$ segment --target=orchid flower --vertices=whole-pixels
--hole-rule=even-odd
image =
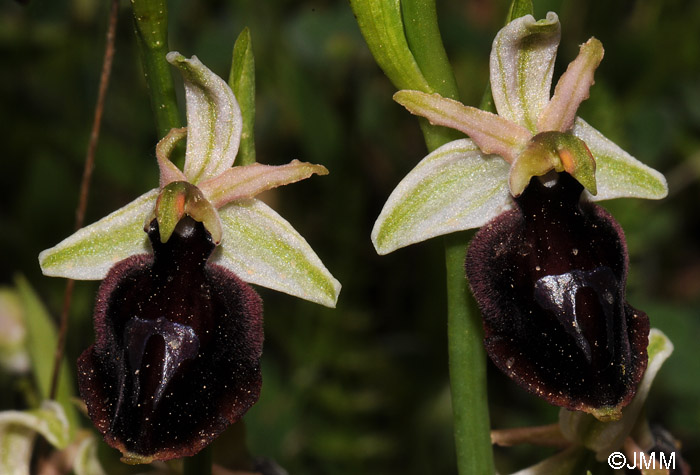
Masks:
[[[175,129],[159,142],[156,151],[160,173],[160,187],[149,191],[97,222],[81,229],[55,246],[42,252],[39,259],[43,274],[82,280],[102,280],[113,265],[129,256],[151,252],[144,229],[155,216],[159,222],[161,241],[166,242],[181,217],[187,214],[204,223],[217,246],[211,262],[227,268],[246,282],[266,287],[331,307],[335,306],[340,286],[301,235],[285,220],[255,196],[266,190],[304,179],[314,174],[324,175],[328,173],[324,166],[294,161],[286,165],[272,166],[257,164],[233,167],[241,139],[242,123],[241,111],[230,87],[196,58],[187,59],[175,51],[166,58],[182,72],[185,82],[188,129]],[[176,143],[185,138],[187,142],[184,170],[180,170],[168,159]]]
[[[560,37],[560,25],[556,14],[550,11],[545,20],[537,21],[530,15],[516,19],[501,30],[494,40],[490,61],[490,84],[498,115],[467,106],[439,95],[405,90],[397,92],[393,98],[411,112],[429,119],[431,123],[456,129],[466,133],[471,138],[453,141],[429,154],[400,182],[385,204],[372,230],[372,239],[378,254],[386,254],[399,248],[445,234],[480,227],[513,205],[513,198],[521,194],[532,176],[544,175],[548,170],[567,171],[588,189],[587,198],[594,201],[625,197],[660,199],[667,195],[666,181],[661,174],[638,161],[576,115],[579,104],[587,98],[594,72],[603,57],[603,47],[594,37],[583,45],[580,53],[562,76],[550,99],[550,90],[556,52]],[[580,155],[582,159],[570,160],[572,153]]]
[[[557,15],[550,12],[545,20],[537,21],[530,15],[513,20],[500,31],[494,40],[490,63],[492,95],[498,114],[483,111],[437,95],[405,90],[395,94],[395,101],[434,124],[460,130],[471,137],[450,142],[428,155],[401,181],[386,203],[372,231],[372,241],[380,255],[443,234],[484,226],[473,238],[464,266],[474,295],[483,315],[485,349],[494,363],[521,387],[553,404],[592,414],[601,420],[616,420],[633,397],[647,365],[648,317],[625,302],[628,257],[623,231],[609,214],[589,201],[623,197],[662,198],[668,193],[664,176],[637,161],[576,115],[580,103],[588,97],[594,73],[603,57],[603,46],[594,37],[581,46],[580,53],[563,74],[550,97],[551,79],[561,31]]]
[[[78,361],[78,385],[91,419],[109,445],[120,450],[126,463],[146,463],[194,455],[240,418],[257,402],[262,384],[260,362],[263,338],[261,297],[245,282],[259,284],[328,306],[335,306],[340,287],[306,242],[286,221],[255,197],[260,192],[318,174],[327,174],[325,167],[296,161],[282,166],[252,165],[233,167],[242,135],[242,115],[231,88],[196,58],[187,59],[173,51],[166,58],[181,71],[185,81],[188,129],[174,129],[158,143],[156,154],[160,172],[160,186],[39,255],[43,273],[77,279],[102,279],[94,311],[96,342],[82,353]],[[176,142],[188,138],[183,171],[169,161]]]

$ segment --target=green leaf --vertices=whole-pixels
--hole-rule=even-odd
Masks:
[[[580,118],[576,118],[573,134],[585,142],[596,161],[596,170],[597,194],[588,198],[594,201],[599,201],[616,198],[629,197],[651,199],[662,199],[668,194],[668,188],[666,180],[662,174],[637,160]]]
[[[57,342],[57,332],[53,322],[48,312],[26,279],[18,275],[16,279],[16,284],[21,301],[27,330],[27,342],[33,375],[42,400],[49,400]],[[64,409],[62,413],[67,418],[71,435],[73,434],[80,418],[72,402],[75,397],[75,387],[73,375],[64,358],[61,364],[56,399]]]
[[[40,433],[45,439],[55,447],[62,449],[66,447],[70,441],[69,426],[66,416],[61,405],[53,401],[45,401],[40,409],[21,411],[6,411],[0,412],[0,473],[7,474],[30,474],[30,464],[36,433]]]
[[[534,8],[532,0],[513,0],[509,10],[508,18],[508,22],[512,21],[520,17],[528,15],[534,15]]]
[[[351,0],[350,2],[359,26],[369,48],[377,63],[397,89],[411,89],[426,92],[434,92],[423,75],[411,52],[405,36],[401,10],[401,0]]]
[[[145,221],[154,211],[158,190],[154,189],[142,195],[135,200],[98,221],[79,230],[55,246],[40,253],[39,262],[44,275],[70,278],[80,280],[102,280],[114,264],[133,255],[151,252],[144,229]]]
[[[232,65],[228,82],[240,106],[242,117],[242,129],[240,147],[236,165],[248,165],[256,162],[256,155],[254,139],[255,103],[255,65],[249,28],[245,28],[236,40],[233,51]]]
[[[482,226],[510,206],[511,202],[507,181],[509,165],[498,156],[484,156],[479,149],[471,140],[463,139],[448,143],[427,156],[400,182],[387,201],[372,230],[372,239],[378,254],[386,254],[399,248],[437,236]]]
[[[628,406],[623,409],[621,419],[613,422],[600,422],[589,414],[561,409],[559,416],[559,425],[565,437],[574,443],[581,444],[596,452],[596,458],[600,461],[605,460],[611,452],[619,449],[634,427],[641,412],[652,384],[661,366],[673,351],[673,344],[659,329],[651,329],[649,336],[649,343],[647,349],[649,359],[646,371],[637,389],[637,393]]]
[[[550,100],[551,84],[555,58],[560,36],[560,25],[556,13],[550,12],[545,20],[535,21],[531,15],[516,19],[500,30],[494,41],[490,59],[490,80],[494,102],[499,115],[528,129],[533,133],[537,133],[537,123],[539,115]]]
[[[230,87],[219,77],[212,72],[194,56],[190,60],[177,52],[169,52],[166,59],[179,69],[183,77],[185,85],[188,136],[184,172],[190,183],[195,184],[218,175],[232,166],[238,151],[242,127],[242,118],[239,106]]]
[[[330,307],[334,307],[341,287],[339,282],[333,277],[303,237],[285,220],[261,201],[253,199],[246,201],[233,203],[219,210],[223,228],[222,243],[214,253],[212,262],[225,267],[247,282],[276,290]]]

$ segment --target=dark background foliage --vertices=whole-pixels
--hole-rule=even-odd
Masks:
[[[447,371],[443,252],[440,238],[378,258],[368,238],[373,222],[392,189],[426,152],[415,119],[390,100],[394,89],[372,60],[346,1],[316,0],[169,1],[171,48],[199,58],[221,76],[227,77],[234,38],[247,25],[251,30],[257,70],[256,140],[259,162],[279,165],[295,158],[325,165],[332,174],[281,189],[264,197],[304,235],[344,287],[337,308],[333,311],[264,289],[266,341],[263,362],[264,385],[261,400],[245,418],[252,453],[273,458],[294,474],[455,473]],[[649,399],[648,416],[682,440],[685,457],[700,468],[700,359],[696,356],[700,327],[700,220],[696,209],[700,193],[700,3],[689,0],[535,1],[538,16],[557,10],[563,26],[556,77],[577,53],[577,46],[594,34],[607,49],[590,98],[579,114],[639,159],[667,174],[671,194],[664,201],[618,200],[606,204],[627,232],[630,256],[628,299],[669,336],[677,348],[657,378]],[[0,284],[10,284],[17,272],[26,275],[55,316],[59,314],[65,282],[40,275],[36,254],[72,233],[78,188],[97,90],[109,2],[94,0],[31,0],[28,6],[4,0],[0,1],[0,120],[4,125],[0,180]],[[92,222],[154,186],[158,179],[154,150],[157,141],[147,91],[140,70],[128,2],[123,2],[117,36],[117,50],[86,222]],[[508,1],[445,0],[437,2],[443,36],[465,104],[478,104],[487,80],[490,43],[505,18]],[[489,385],[493,427],[500,428],[555,422],[557,410],[524,393],[491,366]],[[76,356],[92,342],[91,309],[97,283],[77,283],[67,347],[73,371]],[[496,450],[501,472],[524,467],[552,451],[524,447]]]

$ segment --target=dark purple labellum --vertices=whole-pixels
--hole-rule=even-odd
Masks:
[[[516,201],[515,209],[503,213],[481,229],[471,243],[466,260],[466,273],[483,316],[485,347],[492,361],[519,385],[553,404],[590,413],[601,419],[618,419],[621,410],[633,397],[646,367],[649,321],[645,314],[631,307],[625,300],[627,253],[623,232],[613,218],[599,206],[579,200],[583,187],[567,173],[561,173],[553,186],[547,187],[534,177],[525,191]]]
[[[207,261],[215,246],[202,224],[186,216],[178,224],[175,231],[166,243],[161,243],[156,220],[152,222],[148,233],[155,254],[133,256],[115,265],[100,286],[94,315],[96,343],[85,351],[78,360],[80,392],[87,405],[90,417],[109,445],[121,450],[126,462],[141,463],[193,455],[206,446],[230,424],[237,421],[257,401],[261,385],[260,362],[263,338],[261,301],[252,288],[226,269]]]

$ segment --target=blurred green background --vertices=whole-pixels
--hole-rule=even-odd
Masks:
[[[265,198],[301,232],[344,286],[334,311],[260,288],[265,304],[264,386],[261,401],[245,416],[251,452],[274,459],[293,474],[455,474],[447,369],[443,252],[440,238],[378,258],[369,239],[371,227],[390,191],[426,152],[416,120],[390,99],[394,89],[372,60],[346,1],[314,0],[202,1],[170,0],[170,47],[188,56],[195,54],[220,76],[228,76],[233,40],[246,25],[251,31],[257,71],[256,139],[259,162],[278,165],[296,159],[324,164],[332,173],[267,194]],[[700,223],[697,208],[700,195],[700,2],[688,0],[552,0],[535,2],[537,16],[557,10],[563,27],[555,78],[577,53],[578,45],[594,34],[607,48],[590,97],[579,114],[636,157],[666,174],[671,194],[664,201],[619,200],[605,204],[626,230],[631,258],[627,298],[669,336],[677,348],[660,373],[649,397],[648,417],[681,439],[686,460],[700,468],[700,359],[696,354],[700,337]],[[59,315],[65,281],[40,275],[36,255],[72,233],[80,179],[98,85],[109,2],[94,0],[31,0],[28,6],[6,0],[0,1],[0,123],[4,123],[0,180],[0,285],[10,285],[18,272],[27,277],[55,316]],[[136,48],[128,1],[120,9],[116,52],[86,222],[91,223],[154,186],[157,181],[156,133]],[[439,0],[438,9],[445,46],[455,69],[463,103],[478,104],[487,80],[490,43],[505,18],[509,1]],[[558,411],[523,392],[491,366],[489,385],[493,428],[502,428],[554,422]],[[79,282],[76,289],[67,344],[72,372],[78,354],[93,342],[91,315],[97,282]],[[520,447],[496,450],[498,467],[503,473],[527,466],[553,451]],[[2,409],[21,406],[18,377],[2,376]]]

